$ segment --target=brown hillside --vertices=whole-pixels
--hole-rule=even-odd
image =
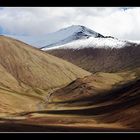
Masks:
[[[140,67],[140,46],[135,44],[130,44],[128,45],[127,45],[123,48],[118,48],[120,49],[115,48],[111,49],[112,48],[88,48],[73,50],[75,49],[62,49],[48,50],[47,52],[53,55],[68,61],[80,67],[93,73],[98,72],[114,72],[128,69]]]
[[[20,129],[23,130],[25,126],[29,131],[33,130],[52,131],[63,132],[70,131],[78,132],[85,131],[89,131],[93,132],[100,131],[117,131],[121,132],[126,131],[140,131],[140,124],[139,126],[140,119],[139,115],[140,113],[139,108],[140,110],[140,82],[139,78],[140,74],[139,69],[134,69],[130,71],[126,71],[117,73],[106,73],[100,72],[83,78],[79,78],[67,85],[67,86],[57,90],[51,94],[46,110],[37,111],[33,112],[26,112],[19,114],[19,117],[25,117],[20,122],[15,120],[14,128],[16,131],[20,124]],[[7,124],[4,125],[8,129],[10,126],[10,121],[7,121]]]
[[[140,116],[139,118],[140,113],[139,108],[140,110],[140,83],[139,76],[135,77],[135,78],[130,76],[126,81],[126,76],[123,72],[120,77],[120,73],[116,74],[112,75],[114,74],[99,73],[98,78],[95,76],[88,76],[84,78],[76,80],[67,86],[54,92],[50,104],[55,104],[56,107],[57,105],[57,110],[52,109],[54,110],[47,111],[47,113],[59,114],[84,116],[88,118],[93,117],[94,120],[96,120],[96,126],[103,123],[105,128],[105,124],[108,124],[108,126],[111,124],[117,124],[124,127],[129,129],[140,130]],[[110,80],[106,81],[107,80],[106,75],[110,76]]]
[[[114,89],[124,84],[139,78],[140,74],[140,69],[138,68],[139,69],[134,69],[130,71],[126,71],[115,73],[111,73],[97,72],[97,73],[90,76],[87,76],[83,78],[79,78],[66,86],[62,88],[57,90],[53,93],[52,92],[51,101],[54,102],[68,102],[79,101],[81,104],[83,99],[85,100],[86,97],[89,97],[100,94],[104,94],[104,93]],[[89,101],[92,103],[92,100]]]
[[[40,108],[41,107],[37,107],[36,102],[42,102],[39,100],[44,100],[49,90],[63,86],[80,77],[84,77],[85,76],[90,75],[90,73],[70,63],[56,57],[50,55],[32,47],[24,43],[5,36],[0,36],[0,92],[1,96],[0,101],[1,106],[0,107],[0,112],[13,112],[16,110],[28,110]]]

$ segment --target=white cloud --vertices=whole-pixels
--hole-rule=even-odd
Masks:
[[[7,32],[12,34],[21,35],[23,34],[31,36],[38,36],[52,32],[57,30],[61,28],[69,26],[73,24],[78,24],[86,26],[104,35],[109,35],[120,38],[134,40],[140,40],[140,8],[131,8],[124,11],[123,8],[117,7],[97,7],[99,8],[93,7],[27,7],[10,7],[7,7],[0,9],[0,27],[1,27]]]

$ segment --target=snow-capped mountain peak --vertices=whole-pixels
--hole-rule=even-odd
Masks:
[[[80,37],[85,36],[92,36],[97,37],[101,36],[104,37],[102,35],[84,26],[80,25],[74,25],[70,26],[66,28],[64,28],[56,32],[58,32],[64,34],[65,33],[70,36],[71,35],[79,35]]]
[[[81,39],[86,39],[92,36],[93,37],[104,37],[104,36],[92,30],[85,27],[86,26],[77,25],[74,25],[70,26],[66,28],[61,29],[53,33],[48,34],[45,38],[38,42],[36,42],[35,46],[39,45],[43,48],[45,48],[61,45],[72,42],[73,41]]]
[[[61,29],[55,32],[51,33],[41,36],[33,38],[28,36],[24,37],[20,37],[12,36],[11,37],[18,39],[27,43],[42,50],[56,49],[63,48],[69,48],[78,49],[90,47],[96,47],[100,48],[104,47],[119,48],[124,46],[129,43],[133,43],[130,41],[120,40],[111,36],[105,36],[86,27],[81,25],[73,25],[66,28]],[[35,42],[33,41],[36,40]],[[133,42],[136,43],[138,42]]]
[[[104,36],[84,26],[78,25],[73,25],[67,28],[62,29],[55,33],[61,35],[62,33],[62,37],[65,33],[65,39],[58,42],[54,43],[50,45],[45,45],[47,46],[40,48],[45,51],[55,49],[72,49],[76,50],[86,48],[109,48],[120,48],[130,44],[131,42],[125,40],[121,40],[113,37],[111,36]]]
[[[27,43],[35,47],[40,48],[47,48],[60,45],[63,45],[67,43],[81,39],[86,39],[90,37],[104,37],[104,36],[84,26],[80,25],[71,25],[71,26],[64,28],[61,29],[55,32],[50,33],[45,35],[39,36],[32,36],[34,37],[27,36],[17,35],[19,36],[13,35],[7,35],[5,36],[9,36],[22,41]]]

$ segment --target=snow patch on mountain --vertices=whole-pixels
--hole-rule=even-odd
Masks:
[[[120,40],[113,38],[97,38],[91,37],[87,39],[82,39],[74,41],[73,42],[62,45],[57,46],[48,48],[44,48],[41,50],[48,51],[46,50],[59,49],[80,49],[93,47],[94,48],[108,48],[106,47],[113,48],[120,48],[126,45],[127,41]]]
[[[128,40],[129,42],[134,43],[140,44],[140,40]]]

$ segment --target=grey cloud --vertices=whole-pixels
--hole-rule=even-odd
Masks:
[[[56,31],[56,30],[69,26],[73,24],[80,24],[88,27],[96,31],[106,35],[111,35],[119,38],[128,39],[135,39],[140,40],[140,21],[139,16],[140,12],[140,8],[128,8],[124,11],[124,7],[27,7],[14,7],[9,8],[11,7],[6,8],[6,7],[1,10],[0,11],[0,26],[7,32],[11,34],[23,35],[22,34],[33,36],[41,36],[41,35]]]

